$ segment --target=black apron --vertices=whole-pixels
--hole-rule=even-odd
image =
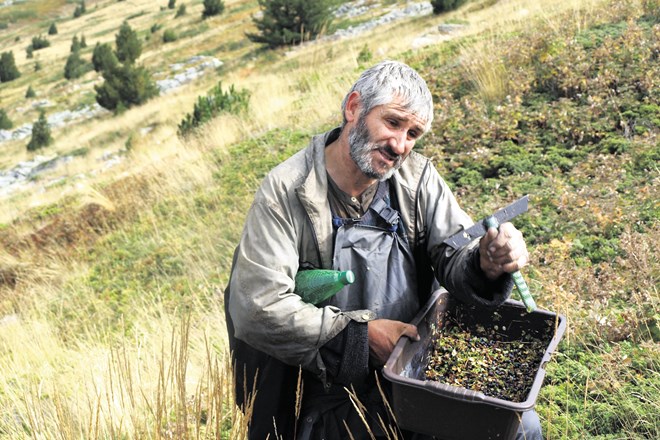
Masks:
[[[410,322],[419,309],[419,302],[416,281],[415,261],[406,237],[399,213],[390,205],[389,182],[380,182],[370,208],[361,219],[344,219],[333,216],[333,224],[335,228],[335,247],[333,259],[333,270],[352,270],[355,275],[355,282],[347,286],[334,296],[318,306],[333,305],[344,311],[369,310],[376,313],[377,318]],[[351,431],[351,437],[355,439],[371,438],[362,419],[355,408],[343,386],[335,385],[325,388],[318,382],[306,380],[303,396],[303,415],[298,431],[300,440],[334,439],[349,438],[346,427]],[[353,385],[360,402],[366,409],[364,416],[375,436],[382,435],[378,415],[384,421],[387,428],[396,426],[384,404],[376,382],[375,370],[366,383]],[[381,387],[386,387],[385,381],[380,380]]]

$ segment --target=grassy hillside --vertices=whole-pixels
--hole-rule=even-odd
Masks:
[[[86,2],[87,14],[73,20],[74,2],[42,2],[37,16],[29,6],[0,10],[0,20],[11,24],[0,32],[0,45],[14,50],[23,77],[0,86],[0,108],[7,108],[15,123],[34,119],[35,109],[19,112],[28,83],[60,109],[92,101],[91,91],[99,79],[93,72],[71,84],[60,76],[72,36],[84,33],[91,48],[98,41],[110,41],[125,18],[148,40],[141,61],[155,73],[194,54],[213,55],[226,63],[217,73],[118,116],[108,114],[54,132],[56,143],[43,153],[62,155],[83,147],[89,152],[68,165],[64,181],[54,187],[16,194],[3,201],[0,261],[0,438],[244,438],[245,422],[232,406],[221,295],[245,214],[258,183],[270,168],[306,145],[310,135],[338,123],[340,99],[363,67],[388,56],[410,63],[428,80],[437,105],[433,131],[419,143],[418,150],[432,158],[468,212],[477,219],[524,194],[530,194],[530,212],[516,219],[528,242],[533,263],[524,271],[538,305],[566,315],[570,328],[551,364],[537,406],[547,438],[639,439],[660,437],[660,304],[658,293],[660,114],[660,6],[657,1],[561,1],[548,5],[523,1],[476,1],[449,15],[405,20],[352,39],[327,41],[280,52],[261,51],[241,36],[258,2],[228,1],[225,15],[202,22],[200,1],[186,2],[188,13],[176,27],[186,37],[166,45],[149,31],[155,22],[169,27],[175,13],[143,0]],[[250,112],[242,117],[220,116],[186,141],[176,138],[176,127],[196,99],[219,80],[252,91]],[[60,31],[49,48],[34,52],[43,69],[31,74],[24,49],[32,35],[44,34],[53,20]],[[1,144],[4,167],[27,156],[25,141]],[[122,164],[99,174],[98,158],[108,150],[122,154]],[[415,37],[438,36],[438,44],[410,50]],[[460,32],[449,37],[434,30],[442,23],[462,24]],[[405,3],[388,1],[389,8]]]

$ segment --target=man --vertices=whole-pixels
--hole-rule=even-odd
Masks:
[[[504,301],[513,289],[510,274],[528,263],[528,254],[521,233],[507,222],[461,250],[453,250],[441,242],[472,223],[428,159],[412,151],[415,142],[430,129],[433,116],[432,97],[423,79],[412,68],[399,62],[385,61],[363,72],[342,103],[343,126],[313,138],[309,146],[270,171],[257,192],[235,254],[230,283],[224,298],[235,371],[237,402],[251,418],[249,438],[358,439],[384,436],[391,425],[376,378],[400,337],[419,338],[415,326],[408,324],[438,283],[461,301],[492,307]],[[352,269],[357,280],[320,306],[304,303],[294,291],[297,271],[312,268]],[[525,412],[519,438],[542,438],[537,415]]]

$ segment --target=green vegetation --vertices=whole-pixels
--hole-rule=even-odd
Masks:
[[[49,28],[48,33],[48,35],[56,35],[58,32],[58,30],[55,23],[52,23]]]
[[[68,57],[64,69],[64,77],[68,80],[76,79],[82,76],[87,72],[91,70],[91,65],[87,62],[84,61],[81,57],[79,50],[72,52]]]
[[[71,53],[78,52],[81,50],[81,44],[77,36],[78,35],[74,35],[73,39],[72,37],[72,42],[70,47],[70,51]]]
[[[175,41],[179,38],[176,32],[172,29],[168,29],[164,31],[163,36],[162,38],[164,43],[167,43]]]
[[[247,37],[254,42],[263,44],[271,48],[292,45],[315,38],[330,25],[332,17],[330,7],[334,2],[327,0],[321,0],[313,2],[302,0],[258,0],[263,13],[262,18],[254,17],[253,21],[257,29],[258,33],[246,33]]]
[[[203,0],[203,6],[204,6],[202,14],[202,18],[206,19],[207,18],[221,14],[224,11],[225,5],[223,0]]]
[[[503,198],[530,193],[531,211],[515,220],[537,260],[528,271],[544,307],[573,316],[572,335],[561,346],[555,362],[550,362],[538,406],[548,438],[654,438],[660,436],[656,402],[660,395],[660,365],[657,286],[657,239],[646,240],[658,230],[657,162],[660,157],[658,106],[660,95],[653,79],[660,77],[658,22],[649,22],[647,10],[639,12],[622,2],[615,2],[616,8],[596,14],[589,25],[578,29],[571,20],[536,25],[533,29],[491,41],[474,41],[450,51],[436,51],[408,56],[430,82],[436,98],[436,122],[419,150],[435,158],[443,175],[448,179],[464,206],[470,206],[477,218],[505,205]],[[498,91],[484,93],[492,84],[484,80],[499,74]],[[474,50],[481,43],[485,49]]]
[[[142,44],[136,33],[126,20],[121,26],[115,39],[116,45],[116,57],[121,63],[132,64],[140,57],[142,50]]]
[[[107,109],[120,112],[127,108],[142,104],[153,97],[158,95],[158,90],[147,69],[142,66],[135,66],[131,64],[116,65],[115,67],[103,72],[105,83],[95,86],[96,98],[98,104]]]
[[[39,119],[33,124],[32,131],[32,135],[30,140],[27,145],[27,151],[33,151],[38,150],[51,144],[53,140],[51,134],[49,125],[45,115],[45,112],[41,109]]]
[[[80,52],[86,45],[84,35],[80,41],[76,35],[73,36],[70,50],[70,54],[67,59],[64,70],[64,77],[68,80],[77,79],[92,69],[92,65],[82,59]],[[97,60],[99,63],[103,62]],[[96,68],[95,64],[93,68]]]
[[[177,10],[176,15],[175,13],[175,18],[178,18],[182,16],[186,15],[186,6],[185,4],[181,4]]]
[[[449,11],[457,9],[467,2],[469,0],[431,0],[431,4],[433,7],[433,13],[438,14]]]
[[[33,37],[32,40],[30,47],[34,50],[39,50],[50,46],[50,42],[47,38],[40,35]]]
[[[17,68],[14,57],[13,52],[9,51],[10,52],[3,52],[0,56],[0,83],[4,82],[8,82],[16,79],[20,77],[20,73]]]
[[[176,0],[169,0],[168,2],[168,6],[166,6],[170,9],[175,9],[176,5]]]
[[[180,136],[184,136],[190,133],[194,129],[207,122],[221,113],[239,114],[247,111],[249,104],[250,92],[244,89],[237,91],[232,84],[227,91],[223,91],[221,81],[205,96],[199,96],[194,106],[193,112],[186,115],[177,128]]]
[[[105,72],[109,71],[117,66],[119,62],[110,44],[106,43],[101,44],[97,42],[93,52],[92,59],[92,64],[95,71],[100,72]]]
[[[142,104],[148,100],[158,95],[158,90],[148,70],[142,66],[135,65],[135,61],[141,56],[142,45],[135,32],[125,20],[116,36],[116,49],[113,53],[108,44],[97,44],[93,53],[92,62],[95,70],[102,72],[105,82],[94,87],[96,92],[96,101],[104,108],[118,112],[131,107]],[[119,64],[120,60],[124,64]]]
[[[74,11],[73,16],[75,18],[77,18],[86,13],[86,9],[85,0],[81,0],[81,1],[76,7]]]
[[[4,109],[0,109],[0,129],[7,130],[13,128],[13,123],[7,114],[7,113]]]
[[[30,85],[26,91],[25,96],[27,99],[36,97],[36,94],[34,90],[31,85]]]

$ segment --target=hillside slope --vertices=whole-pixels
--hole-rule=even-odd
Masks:
[[[122,165],[84,182],[68,180],[53,189],[53,198],[15,194],[3,206],[7,218],[0,233],[0,437],[23,438],[65,436],[87,438],[244,438],[245,421],[231,404],[232,378],[228,369],[221,295],[245,215],[260,180],[270,168],[305,146],[312,134],[339,123],[338,107],[344,92],[363,67],[387,56],[413,64],[428,81],[435,97],[436,115],[432,131],[416,148],[433,159],[467,211],[477,219],[524,194],[530,194],[530,212],[515,219],[528,241],[533,263],[524,271],[538,306],[564,314],[570,327],[558,352],[549,365],[537,406],[547,438],[660,438],[660,347],[659,248],[660,16],[657,0],[637,2],[612,0],[587,2],[484,1],[471,3],[456,13],[438,17],[423,16],[397,22],[352,39],[330,40],[278,52],[260,51],[249,44],[214,40],[212,27],[235,29],[257,9],[256,2],[229,2],[228,16],[206,23],[192,17],[200,2],[189,5],[190,24],[207,28],[170,53],[158,44],[144,53],[144,63],[155,67],[184,59],[193,46],[208,47],[207,55],[227,61],[218,51],[237,51],[237,59],[212,76],[118,116],[104,115],[59,132],[59,141],[48,153],[65,156],[75,146],[89,148],[80,169],[95,169],[104,150],[122,150]],[[198,95],[220,80],[252,91],[250,115],[218,117],[186,141],[176,138],[176,126]],[[145,35],[160,12],[137,0],[122,2],[87,2],[89,17],[117,24],[144,9],[145,13],[130,19]],[[74,5],[51,1],[54,17],[63,14],[60,61],[75,29],[69,22]],[[20,99],[27,82],[0,88],[2,99]],[[22,157],[23,143],[2,145],[10,157]],[[450,35],[437,31],[440,23],[460,30]],[[411,44],[421,36],[436,42],[423,47]],[[98,22],[98,29],[111,39],[112,26]],[[91,74],[80,81],[83,90],[95,81]],[[32,35],[35,23],[27,23],[23,35]],[[52,90],[70,87],[57,78]],[[403,7],[403,2],[387,2],[390,7]]]

